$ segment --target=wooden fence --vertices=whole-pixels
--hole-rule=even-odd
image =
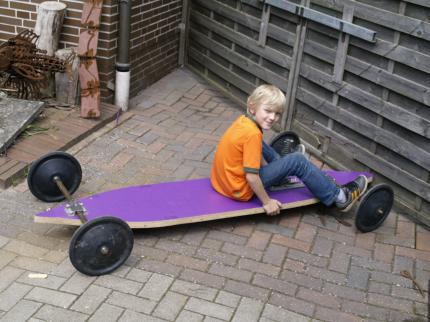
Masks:
[[[294,130],[302,137],[311,152],[336,169],[372,170],[377,180],[387,182],[395,189],[397,207],[430,227],[430,2],[426,0],[382,0],[378,1],[328,0],[190,0],[187,55],[188,65],[215,85],[223,89],[233,98],[244,103],[248,94],[259,84],[272,83],[286,92],[288,105],[281,128]]]

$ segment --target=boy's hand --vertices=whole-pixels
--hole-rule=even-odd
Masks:
[[[265,205],[264,203],[263,208],[267,214],[267,215],[272,216],[277,215],[280,213],[281,207],[281,203],[277,200],[273,199],[269,199],[269,200]]]

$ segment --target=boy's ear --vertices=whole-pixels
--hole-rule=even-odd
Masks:
[[[249,114],[254,115],[255,115],[255,108],[253,106],[249,106],[248,109]]]

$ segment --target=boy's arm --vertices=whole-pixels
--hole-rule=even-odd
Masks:
[[[246,179],[249,184],[254,192],[262,203],[263,204],[263,208],[268,215],[276,215],[280,213],[281,207],[281,203],[277,200],[270,198],[267,193],[258,174],[246,172]]]

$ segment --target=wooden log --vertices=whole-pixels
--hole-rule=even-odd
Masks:
[[[76,48],[72,47],[68,48],[57,50],[55,55],[59,58],[68,61],[67,71],[64,73],[55,73],[56,93],[56,101],[60,104],[73,105],[77,105],[78,85],[78,74],[79,58],[76,53]]]
[[[37,44],[37,48],[47,51],[47,55],[54,56],[55,52],[58,48],[58,44],[63,22],[64,17],[66,9],[66,5],[64,3],[53,1],[47,1],[41,3],[38,8],[37,13],[37,17],[34,31],[39,37]]]

